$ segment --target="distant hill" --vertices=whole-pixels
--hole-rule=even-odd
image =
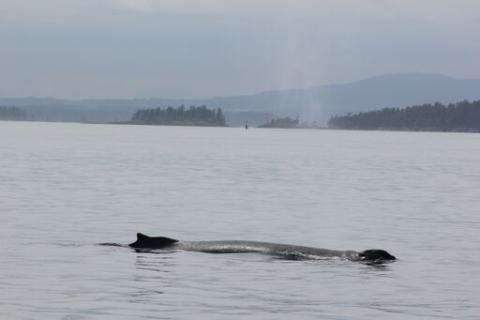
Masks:
[[[127,121],[137,109],[186,105],[205,105],[210,108],[221,108],[225,113],[228,125],[229,118],[238,119],[236,113],[241,112],[242,121],[248,115],[246,122],[264,122],[266,115],[299,117],[303,120],[325,123],[332,116],[373,110],[386,107],[397,107],[437,102],[448,103],[465,100],[480,100],[480,79],[458,79],[437,74],[423,73],[403,73],[384,75],[349,83],[318,86],[304,89],[269,91],[250,95],[219,97],[208,99],[125,99],[69,100],[46,98],[0,99],[0,105],[17,106],[28,112],[26,117],[34,120],[96,122]]]
[[[326,122],[331,116],[345,114],[349,112],[359,112],[377,109],[384,107],[397,107],[435,102],[448,103],[464,100],[475,100],[480,98],[480,79],[458,79],[436,74],[420,73],[404,73],[379,76],[351,83],[320,86],[304,89],[265,92],[253,95],[233,97],[214,98],[205,103],[213,107],[221,106],[234,109],[251,108],[251,110],[261,111],[281,116],[299,116],[303,120]]]

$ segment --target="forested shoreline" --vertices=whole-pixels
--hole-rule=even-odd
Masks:
[[[22,121],[26,120],[27,116],[25,111],[17,107],[7,106],[0,106],[0,120],[17,121]]]
[[[404,108],[385,108],[373,111],[332,117],[328,122],[328,127],[335,129],[391,130],[420,131],[447,131],[470,132],[480,132],[480,100],[470,102],[464,101],[447,105],[439,103],[418,105]]]
[[[258,128],[298,128],[299,126],[299,119],[298,117],[294,119],[293,119],[289,117],[286,117],[282,118],[274,118],[272,119],[268,122],[258,126],[260,127]]]
[[[221,109],[220,108],[214,109],[209,109],[204,105],[196,107],[197,106],[191,106],[187,108],[182,105],[177,108],[169,107],[165,108],[141,109],[136,111],[128,123],[137,124],[162,125],[199,126],[226,126],[225,117]]]

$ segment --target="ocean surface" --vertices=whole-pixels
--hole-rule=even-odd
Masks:
[[[480,134],[343,131],[139,126],[25,122],[0,122],[0,319],[381,319],[480,319]],[[99,246],[101,242],[131,243],[137,232],[186,240],[247,239],[345,250],[386,249],[399,260],[379,267],[338,259],[311,261],[289,261],[258,254],[215,254],[175,251],[138,253],[128,248]]]

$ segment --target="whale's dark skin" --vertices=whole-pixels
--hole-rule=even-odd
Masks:
[[[144,251],[160,249],[175,249],[211,253],[260,253],[283,257],[289,259],[297,260],[310,259],[319,259],[337,257],[353,261],[363,261],[373,263],[379,263],[388,262],[396,260],[395,256],[391,255],[387,251],[379,249],[371,249],[359,252],[351,250],[343,251],[292,245],[253,241],[228,240],[224,241],[181,241],[165,237],[151,237],[137,232],[137,240],[127,246]]]

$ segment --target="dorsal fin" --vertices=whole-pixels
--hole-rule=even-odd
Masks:
[[[165,237],[151,237],[141,233],[137,233],[137,241],[134,242],[128,245],[131,247],[138,248],[149,248],[153,249],[162,248],[169,246],[177,242],[178,242],[178,240]]]
[[[137,241],[141,240],[145,240],[150,238],[152,238],[146,235],[141,233],[137,233]]]

